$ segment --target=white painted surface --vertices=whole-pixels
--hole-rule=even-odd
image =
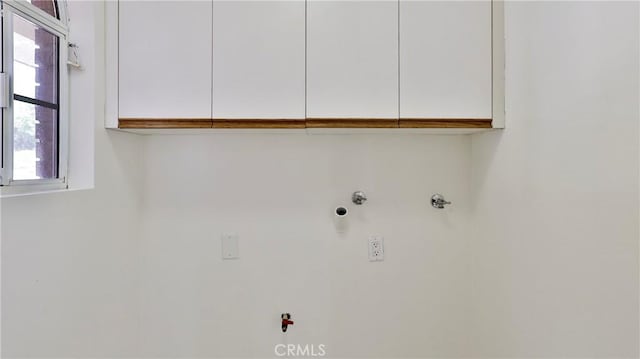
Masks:
[[[110,128],[114,129],[118,127],[119,109],[119,42],[119,1],[109,1],[105,3],[105,58],[105,97],[105,128]]]
[[[105,92],[101,82],[104,77],[105,57],[104,46],[102,46],[104,33],[102,29],[104,25],[104,17],[100,15],[95,21],[90,14],[79,19],[75,17],[73,23],[69,22],[69,41],[83,48],[82,55],[82,69],[69,67],[69,146],[68,183],[69,189],[78,190],[94,188],[95,184],[96,160],[96,140],[94,134],[97,128],[103,128],[104,124],[93,121],[93,117],[102,117],[105,100]],[[81,7],[69,6],[69,12],[82,14],[86,11],[100,12],[102,8]],[[99,79],[94,82],[90,79]]]
[[[233,135],[167,136],[145,136],[145,181],[141,251],[141,357],[237,357],[262,358],[274,356],[274,346],[279,343],[326,344],[327,355],[334,358],[361,357],[465,357],[468,338],[468,237],[469,140],[468,136],[357,135],[335,136],[241,134]],[[338,235],[333,223],[334,209],[349,202],[355,189],[363,190],[369,199],[363,206],[349,206],[349,232]],[[232,261],[220,261],[220,243],[213,233],[237,232],[242,240],[242,258]],[[369,263],[367,248],[369,235],[385,236],[385,262]],[[442,212],[432,208],[428,199],[435,191],[445,194],[454,204]],[[280,330],[280,313],[290,312],[295,322],[284,338]],[[167,176],[166,162],[174,163],[171,176]]]
[[[505,64],[505,22],[504,13],[505,1],[492,1],[492,127],[496,129],[504,129],[506,117],[505,108],[505,97],[506,93],[505,84],[506,69]]]
[[[119,6],[119,116],[125,118],[211,118],[212,78],[212,3],[207,1],[120,1]]]
[[[215,118],[292,118],[301,119],[305,117],[305,2],[300,0],[288,1],[217,1],[213,1],[213,58],[214,81],[213,86],[213,113]]]
[[[491,1],[454,1],[400,0],[400,117],[409,118],[492,118],[492,64]]]
[[[384,238],[381,236],[369,236],[369,246],[368,251],[369,257],[369,261],[373,262],[376,261],[384,261]]]
[[[141,147],[135,135],[109,132],[104,129],[104,119],[103,4],[98,2],[73,1],[69,5],[71,38],[81,46],[84,71],[72,73],[70,80],[72,133],[95,138],[96,189],[1,199],[2,293],[2,358],[31,357],[48,358],[136,357],[137,319],[137,219],[139,215]],[[94,151],[85,144],[81,149],[94,161]],[[90,133],[83,132],[89,127]]]
[[[223,234],[221,238],[221,243],[222,259],[235,259],[239,258],[239,240],[238,235],[234,234]]]
[[[509,129],[470,136],[250,134],[217,135],[138,136],[101,130],[100,100],[86,110],[96,114],[96,190],[2,200],[2,356],[13,357],[272,357],[274,345],[285,340],[279,330],[279,313],[291,312],[296,323],[285,338],[290,343],[326,344],[329,357],[638,357],[638,106],[638,5],[634,3],[528,3],[508,3]],[[346,203],[354,189],[363,189],[370,198],[365,205],[351,208],[348,236],[336,235],[331,216],[336,205]],[[237,230],[242,237],[242,259],[222,262],[219,234]],[[100,14],[98,2],[71,2],[72,24],[97,24],[90,11]],[[366,249],[368,236],[385,236],[386,261],[369,264]],[[442,212],[432,208],[427,200],[436,191],[454,203]],[[92,75],[77,76],[71,86],[91,92]]]
[[[507,130],[472,136],[473,172],[472,191],[474,195],[472,257],[473,353],[475,357],[571,357],[638,358],[638,274],[639,94],[639,4],[635,2],[511,2],[506,5],[507,31]]]
[[[337,1],[309,0],[307,6],[307,117],[325,118],[338,117],[373,118],[398,118],[398,2],[385,0],[375,1]]]

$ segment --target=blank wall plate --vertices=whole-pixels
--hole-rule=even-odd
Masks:
[[[222,250],[222,259],[235,259],[239,258],[239,243],[238,245],[239,237],[237,234],[224,234],[221,236]]]

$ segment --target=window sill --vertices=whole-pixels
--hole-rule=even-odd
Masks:
[[[0,187],[0,198],[7,198],[27,196],[56,193],[73,191],[73,189],[69,189],[67,183],[51,183],[47,184],[21,184],[8,186],[4,186]]]

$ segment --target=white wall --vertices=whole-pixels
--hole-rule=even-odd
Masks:
[[[468,256],[469,150],[470,138],[463,136],[360,135],[244,135],[146,136],[142,255],[141,330],[142,356],[273,357],[274,346],[285,341],[292,344],[325,344],[330,357],[392,357],[463,356],[468,345]],[[234,261],[221,261],[220,234],[233,231],[240,235],[241,259]],[[331,217],[334,207],[341,203],[349,205],[352,220],[350,232],[342,237],[336,234]],[[368,263],[367,240],[372,233],[385,236],[386,261]],[[443,211],[432,209],[428,197],[439,191],[455,204]],[[279,329],[279,314],[291,311],[295,323],[285,340]],[[362,188],[370,198],[361,208],[350,204],[351,192]]]
[[[274,344],[285,341],[278,329],[278,314],[291,311],[296,322],[286,339],[289,343],[324,344],[332,357],[638,357],[638,63],[638,3],[511,3],[507,4],[508,127],[505,131],[471,136],[338,135],[265,135],[139,136],[103,131],[103,71],[100,3],[72,2],[70,11],[75,24],[96,25],[96,40],[80,43],[87,71],[73,82],[74,97],[91,101],[87,115],[96,118],[96,190],[2,199],[2,353],[4,357],[190,356],[271,357]],[[351,206],[352,228],[345,237],[334,234],[329,212],[355,189],[365,190],[371,199],[362,207]],[[241,259],[221,262],[219,236],[226,231],[240,234]],[[366,239],[370,233],[386,236],[386,261],[378,263],[367,262]],[[433,192],[443,192],[454,204],[445,211],[434,211],[427,202]]]
[[[474,332],[473,356],[499,357],[638,357],[638,246],[639,82],[639,6],[637,2],[511,2],[506,6],[507,58],[507,130],[497,133],[474,135],[472,142],[472,191],[474,195],[472,255]]]
[[[84,70],[71,76],[72,120],[96,128],[95,133],[95,189],[43,195],[1,199],[2,276],[2,357],[103,357],[132,356],[136,351],[137,321],[135,293],[137,286],[137,221],[140,199],[140,178],[138,169],[141,157],[140,142],[135,135],[104,131],[104,101],[103,4],[96,2],[70,2],[69,7],[71,19],[71,39],[81,47]],[[74,129],[83,132],[76,123]]]

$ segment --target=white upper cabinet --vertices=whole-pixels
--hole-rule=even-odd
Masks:
[[[108,127],[173,127],[183,126],[256,128],[389,127],[427,128],[436,127],[503,128],[504,124],[503,18],[502,5],[488,0],[251,0],[121,1],[107,4],[107,70],[114,82],[108,82],[108,94],[119,101],[108,101]],[[172,119],[188,121],[155,121],[158,119]]]
[[[381,0],[373,1],[337,1],[309,0],[307,4],[307,117],[312,118],[398,118],[398,2]]]
[[[119,1],[119,118],[211,118],[212,76],[212,3],[208,1]]]
[[[434,118],[487,119],[492,117],[492,1],[450,1],[400,0],[400,118]]]
[[[248,118],[305,119],[305,0],[281,1],[222,1],[214,0],[213,5],[213,79],[213,118]]]

